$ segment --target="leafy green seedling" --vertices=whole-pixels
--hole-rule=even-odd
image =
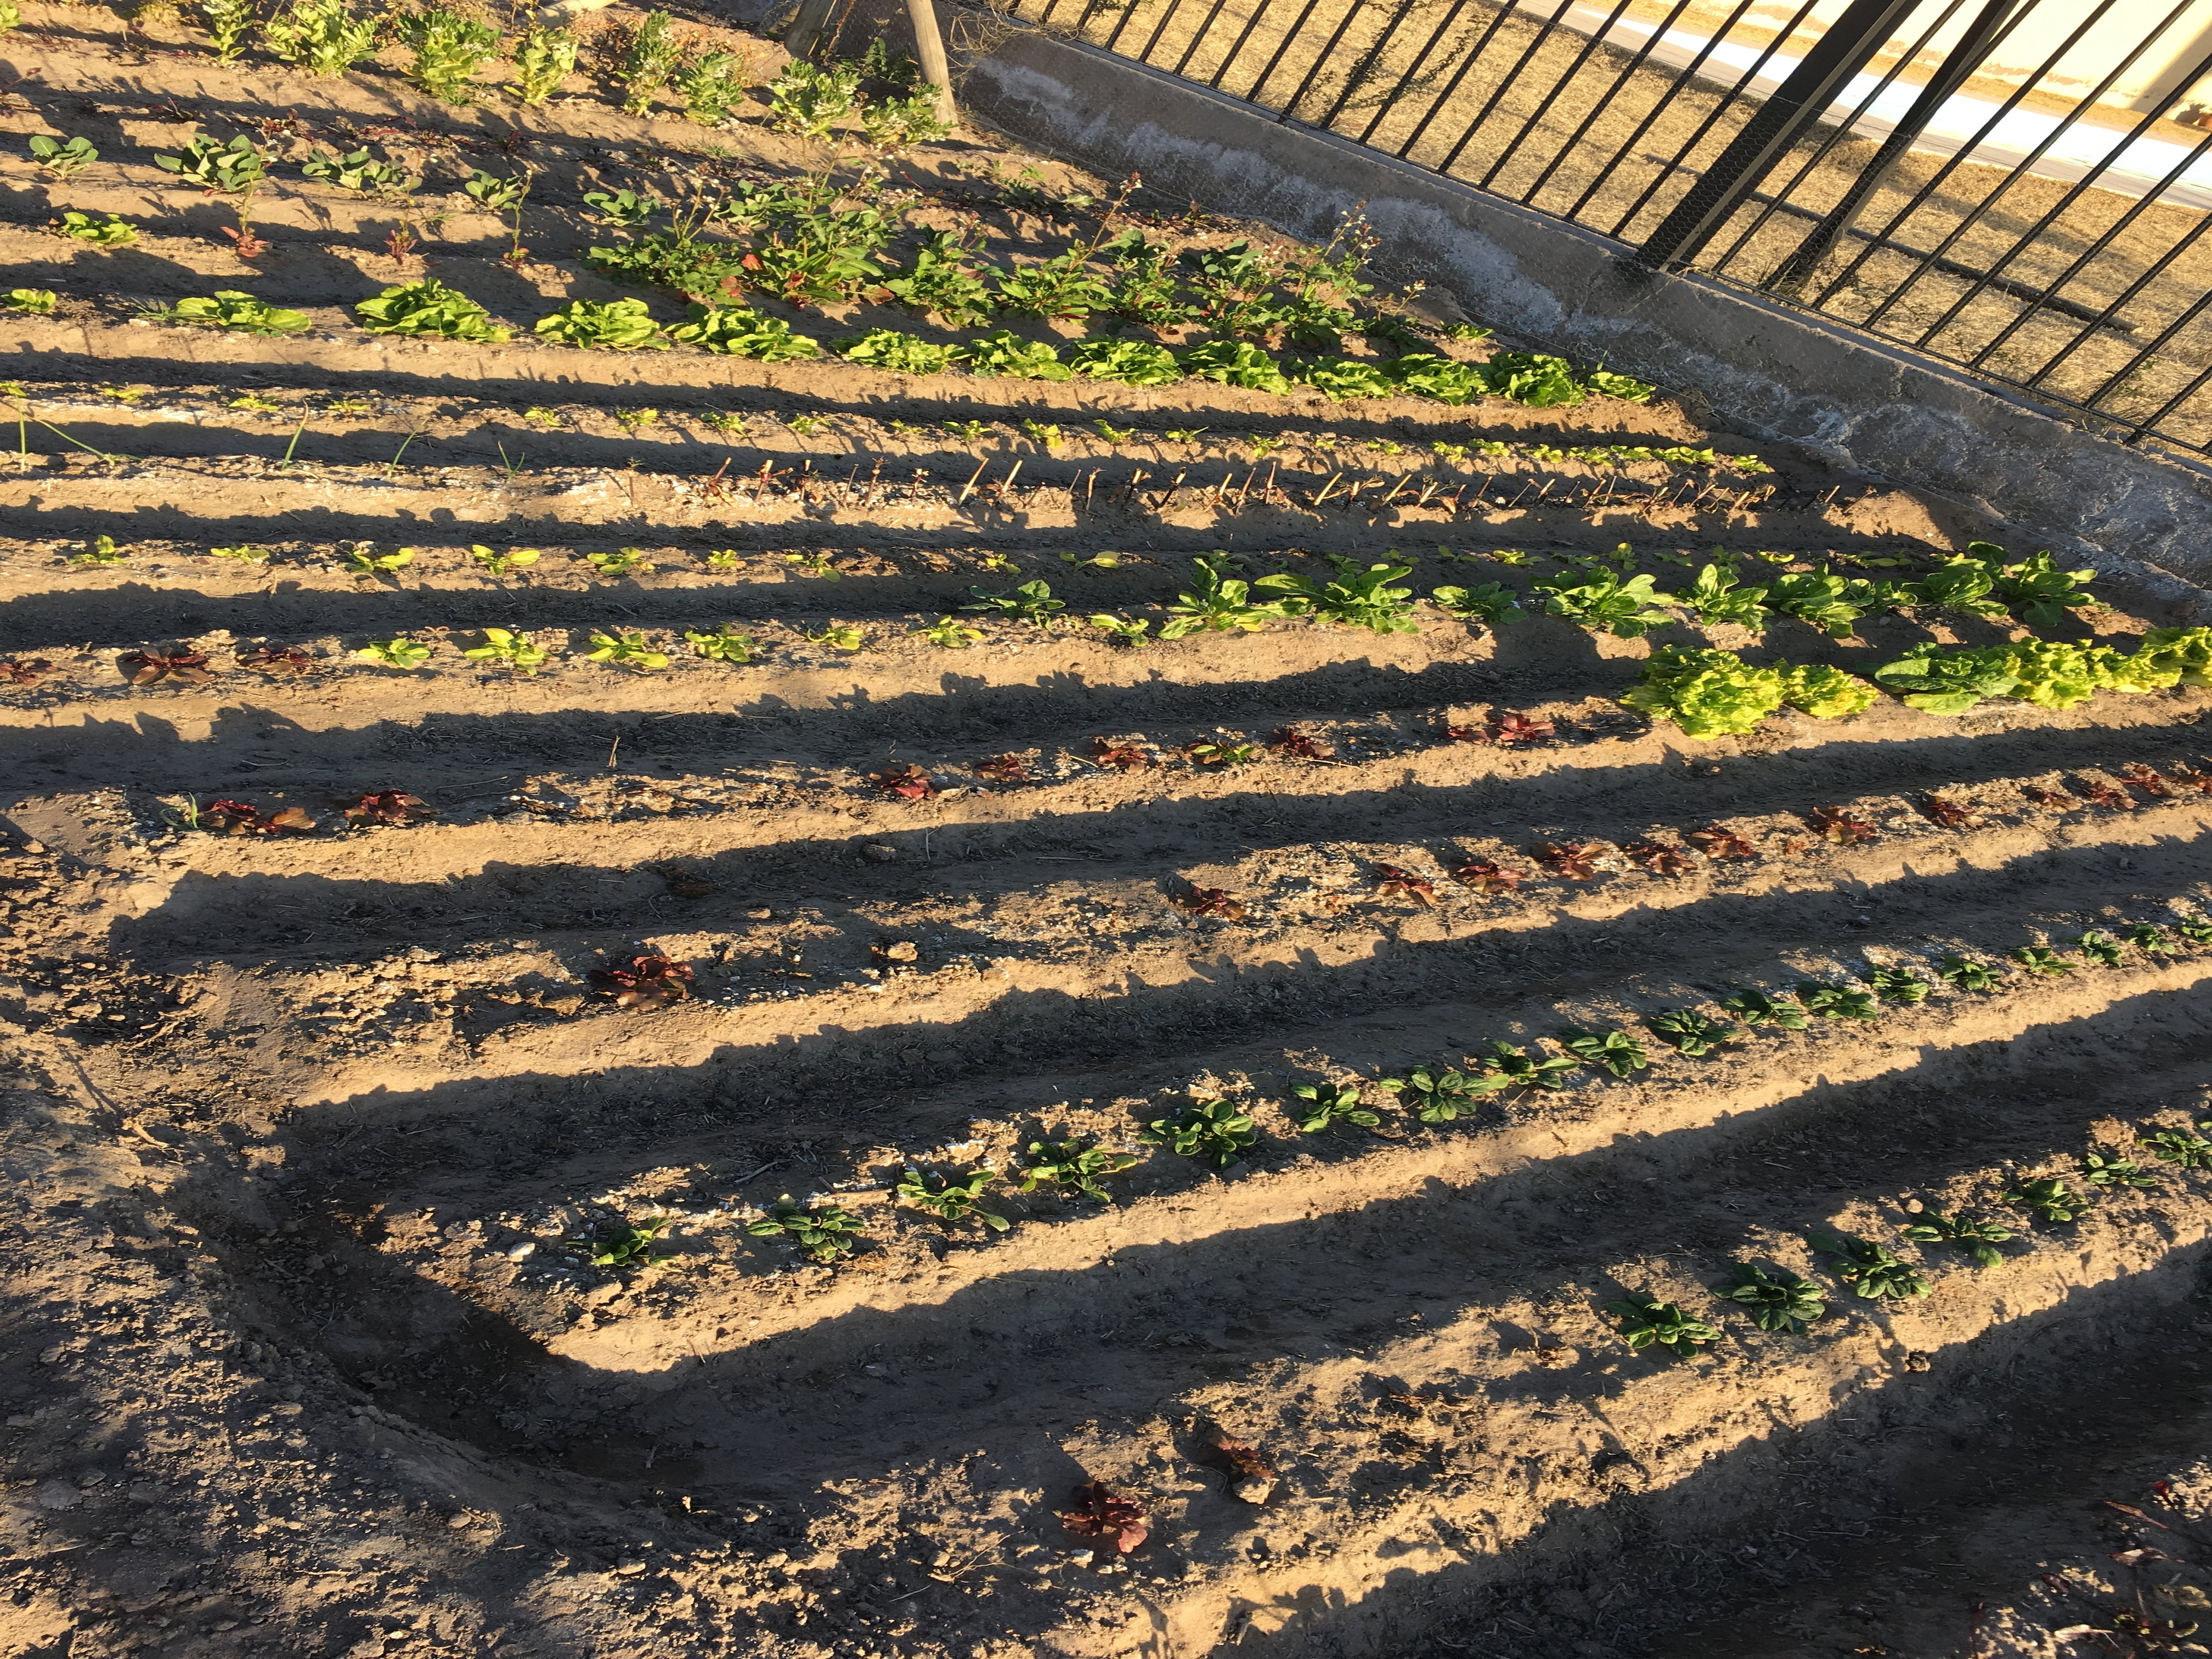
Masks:
[[[1252,584],[1253,591],[1282,594],[1278,604],[1284,616],[1307,616],[1386,635],[1419,633],[1419,620],[1410,602],[1413,589],[1392,585],[1411,574],[1413,565],[1376,562],[1363,568],[1358,561],[1329,555],[1337,574],[1334,580],[1319,584],[1303,575],[1288,572],[1267,576]]]
[[[641,631],[617,629],[613,632],[593,631],[589,638],[592,649],[586,653],[587,660],[647,670],[664,670],[670,661],[666,654],[653,648]]]
[[[781,556],[784,562],[796,567],[798,573],[832,582],[842,580],[842,574],[835,568],[831,550],[817,549],[807,553],[787,553]]]
[[[1011,1224],[1005,1217],[978,1208],[983,1188],[999,1178],[996,1171],[988,1167],[979,1168],[957,1179],[942,1176],[933,1179],[917,1168],[908,1167],[894,1190],[896,1197],[953,1224],[973,1218],[994,1231],[1008,1231]]]
[[[1294,1085],[1291,1093],[1307,1103],[1304,1107],[1290,1109],[1304,1133],[1317,1133],[1341,1122],[1372,1128],[1381,1121],[1378,1115],[1363,1105],[1358,1086],[1348,1084],[1307,1084]]]
[[[2150,1148],[2159,1161],[2185,1169],[2196,1170],[2212,1169],[2212,1140],[2195,1133],[2173,1130],[2159,1130],[2138,1138],[2138,1144]]]
[[[541,550],[524,548],[498,550],[482,544],[472,544],[470,550],[471,559],[478,568],[495,579],[504,579],[516,569],[533,565],[543,556]]]
[[[2163,929],[2154,925],[2139,924],[2124,929],[2126,942],[2154,958],[2162,958],[2174,955],[2176,946]]]
[[[1940,977],[1962,991],[1990,992],[1999,988],[2002,982],[2000,972],[1986,964],[1957,954],[1945,956],[1937,970]]]
[[[314,151],[301,165],[301,173],[308,179],[358,194],[392,201],[412,192],[421,183],[420,176],[395,163],[374,159],[367,148],[346,155]]]
[[[2077,946],[2081,953],[2088,959],[2108,968],[2117,968],[2123,963],[2125,946],[2112,936],[2100,930],[2090,930],[2083,934]]]
[[[1659,1013],[1645,1022],[1650,1028],[1683,1055],[1689,1058],[1705,1058],[1732,1036],[1736,1028],[1732,1023],[1707,1017],[1691,1009]]]
[[[384,19],[374,16],[355,17],[343,0],[293,0],[290,5],[264,25],[263,37],[272,53],[283,61],[304,67],[313,75],[327,77],[344,75],[358,62],[375,52]]]
[[[2094,1207],[2094,1194],[2075,1193],[2062,1177],[2033,1177],[2021,1181],[2016,1188],[2002,1194],[2003,1201],[2029,1211],[2039,1219],[2054,1224],[2072,1223]]]
[[[1142,647],[1152,642],[1149,635],[1152,625],[1150,619],[1136,618],[1113,613],[1094,613],[1088,617],[1089,625],[1107,632],[1113,645],[1127,647]]]
[[[1656,628],[1674,623],[1674,617],[1662,607],[1674,603],[1673,596],[1654,589],[1654,578],[1644,573],[1625,580],[1615,572],[1595,577],[1584,572],[1568,571],[1535,580],[1533,587],[1545,598],[1547,611],[1590,629],[1623,639],[1640,638]]]
[[[392,574],[413,562],[418,549],[404,547],[387,554],[376,554],[371,544],[359,543],[345,550],[341,556],[342,569],[356,579],[369,579]]]
[[[672,1224],[673,1217],[657,1217],[639,1224],[620,1223],[584,1241],[592,1266],[618,1268],[650,1267],[666,1261],[674,1253],[658,1243],[659,1236]]]
[[[1856,1296],[1866,1300],[1903,1300],[1928,1296],[1932,1289],[1923,1273],[1879,1243],[1845,1238],[1829,1238],[1818,1241],[1818,1248],[1831,1259],[1835,1277],[1850,1286]]]
[[[990,427],[988,423],[975,419],[963,422],[948,422],[943,423],[944,430],[969,443],[978,442],[989,434]]]
[[[1251,602],[1252,583],[1228,574],[1228,554],[1218,554],[1195,558],[1190,588],[1178,593],[1176,600],[1167,607],[1170,619],[1159,630],[1161,639],[1177,639],[1195,632],[1255,631],[1285,614],[1279,605]]]
[[[586,553],[583,558],[601,575],[611,579],[652,573],[658,567],[635,547],[626,547],[614,551]]]
[[[1901,968],[1876,968],[1868,976],[1875,994],[1882,1001],[1906,1005],[1916,1005],[1925,1001],[1933,989],[1929,981],[1909,969]]]
[[[1625,1030],[1615,1030],[1601,1033],[1573,1029],[1562,1033],[1559,1040],[1562,1047],[1587,1066],[1605,1071],[1618,1079],[1629,1080],[1638,1070],[1648,1069],[1650,1064],[1647,1051],[1638,1041]]]
[[[627,188],[611,191],[592,191],[585,193],[582,199],[601,222],[617,228],[632,228],[648,222],[661,209],[662,204],[654,198],[641,195]]]
[[[1502,583],[1492,582],[1471,586],[1454,585],[1439,586],[1431,590],[1430,601],[1457,620],[1498,625],[1522,615],[1517,596]]]
[[[209,550],[210,556],[246,564],[267,563],[272,558],[270,550],[253,544],[240,544],[228,547],[210,546]]]
[[[1510,1085],[1559,1090],[1565,1086],[1565,1073],[1579,1069],[1582,1063],[1577,1057],[1533,1055],[1515,1046],[1501,1041],[1492,1041],[1492,1054],[1484,1058],[1482,1064],[1486,1073],[1504,1078]]]
[[[580,349],[637,349],[668,348],[670,342],[662,333],[645,300],[619,299],[604,303],[576,299],[533,325],[535,334]]]
[[[1834,986],[1815,981],[1804,981],[1792,988],[1799,1004],[1816,1017],[1830,1019],[1880,1020],[1883,1014],[1874,994],[1854,988]]]
[[[1010,593],[994,593],[975,588],[975,601],[963,609],[1025,621],[1040,629],[1049,629],[1055,614],[1066,609],[1066,602],[1054,597],[1048,584],[1040,580],[1020,584]]]
[[[61,141],[41,134],[29,138],[29,148],[33,160],[44,171],[65,179],[96,161],[100,152],[81,135]]]
[[[495,56],[501,38],[498,30],[453,10],[435,7],[398,15],[397,33],[416,55],[405,74],[418,88],[442,102],[465,106],[471,101],[471,84],[479,68]]]
[[[1808,1021],[1803,1008],[1793,1000],[1756,990],[1748,990],[1721,997],[1720,1006],[1738,1016],[1747,1025],[1754,1026],[1770,1024],[1784,1031],[1806,1030]]]
[[[1416,1117],[1424,1123],[1437,1124],[1474,1115],[1485,1097],[1509,1085],[1511,1080],[1502,1073],[1481,1073],[1471,1076],[1456,1070],[1421,1066],[1410,1069],[1402,1078],[1381,1079],[1376,1086],[1410,1097]]]
[[[283,412],[283,406],[274,399],[264,395],[257,393],[246,393],[230,399],[227,406],[233,410],[261,414],[278,414]]]
[[[850,1255],[857,1243],[859,1224],[834,1203],[801,1207],[788,1194],[781,1195],[765,1216],[748,1224],[747,1231],[751,1236],[768,1238],[787,1237],[817,1263],[830,1264]]]
[[[1033,441],[1049,453],[1057,449],[1064,441],[1060,427],[1057,424],[1039,422],[1032,419],[1024,419],[1021,422],[1022,428]]]
[[[70,556],[68,562],[74,566],[99,568],[122,565],[127,562],[128,551],[118,545],[112,537],[103,534],[95,538],[84,550]]]
[[[1799,1334],[1827,1313],[1826,1295],[1816,1284],[1781,1269],[1771,1273],[1753,1264],[1738,1264],[1734,1282],[1720,1289],[1719,1293],[1746,1309],[1753,1323],[1761,1330]]]
[[[757,649],[754,638],[737,630],[732,623],[725,623],[712,632],[686,630],[684,637],[691,646],[694,654],[706,659],[732,664],[744,664],[752,660]]]
[[[831,622],[817,632],[802,631],[801,637],[810,643],[826,646],[838,651],[849,653],[860,650],[866,638],[865,629],[857,623]]]
[[[2071,972],[2071,966],[2062,960],[2055,950],[2041,946],[2022,946],[2011,952],[2012,958],[2031,974],[2039,976],[2057,976]]]
[[[1260,745],[1250,742],[1237,742],[1218,739],[1205,739],[1190,744],[1186,751],[1193,760],[1204,766],[1219,766],[1231,768],[1251,763],[1260,758]]]
[[[1254,1121],[1230,1101],[1217,1098],[1193,1101],[1180,1112],[1151,1121],[1143,1132],[1143,1139],[1184,1156],[1207,1160],[1224,1169],[1243,1158],[1257,1137]]]
[[[1917,1243],[1948,1244],[1967,1255],[1983,1267],[1998,1265],[2003,1258],[1996,1247],[2015,1236],[2008,1229],[1989,1222],[1977,1221],[1960,1216],[1947,1216],[1930,1208],[1921,1212],[1921,1218],[1901,1228],[1904,1237]]]
[[[1689,1357],[1698,1348],[1722,1340],[1723,1333],[1711,1325],[1686,1315],[1677,1304],[1646,1298],[1614,1301],[1605,1304],[1605,1311],[1619,1321],[1619,1334],[1634,1352],[1655,1346],[1663,1347],[1677,1358]]]
[[[2083,1160],[2083,1180],[2087,1186],[2111,1190],[2122,1188],[2154,1191],[2159,1184],[2156,1177],[2144,1171],[2132,1161],[2092,1152],[2085,1154]]]
[[[1701,568],[1692,586],[1675,599],[1702,625],[1730,624],[1758,632],[1763,629],[1770,611],[1765,603],[1768,590],[1762,586],[1741,586],[1735,572],[1709,562]]]
[[[137,227],[117,216],[70,210],[61,214],[57,228],[61,235],[101,249],[134,246],[139,235]]]
[[[614,78],[624,91],[622,106],[626,113],[640,116],[647,112],[655,94],[672,80],[680,64],[684,44],[669,12],[652,9],[631,29],[614,66]]]
[[[55,290],[18,287],[0,293],[0,304],[17,313],[31,315],[52,315],[58,307],[58,296]]]
[[[2212,944],[2212,921],[2199,915],[2183,916],[2172,924],[2173,931],[2185,940],[2197,945]]]
[[[557,90],[575,65],[579,46],[574,35],[564,29],[538,25],[528,30],[514,58],[514,88],[517,99],[526,106],[542,104]]]
[[[487,626],[483,631],[486,639],[483,645],[465,649],[462,655],[470,659],[501,664],[519,673],[532,676],[549,659],[550,653],[546,648],[536,643],[530,634]]]
[[[258,0],[198,0],[198,6],[219,63],[229,64],[236,61],[242,51],[246,39],[257,18]]]
[[[241,134],[223,145],[203,132],[190,139],[183,155],[155,155],[156,167],[177,176],[180,181],[197,185],[210,192],[244,196],[258,190],[265,180],[265,167],[259,151],[250,138]]]
[[[1134,434],[1135,428],[1116,428],[1103,417],[1091,422],[1094,428],[1101,438],[1110,443],[1119,443],[1125,442]]]
[[[431,648],[401,635],[388,641],[373,641],[351,653],[354,660],[395,669],[416,670],[429,659]]]
[[[820,139],[827,137],[838,122],[856,113],[860,105],[860,71],[856,64],[834,62],[827,67],[798,58],[788,64],[768,88],[773,125],[778,131]]]
[[[984,638],[984,632],[951,616],[941,616],[935,623],[909,630],[912,635],[941,648],[963,649],[972,647]]]
[[[211,296],[188,296],[168,307],[153,308],[148,314],[162,321],[181,325],[208,327],[270,337],[302,333],[313,327],[313,320],[305,313],[272,306],[241,290],[219,290]]]
[[[1112,1198],[1101,1183],[1103,1177],[1126,1170],[1139,1161],[1135,1154],[1109,1152],[1096,1146],[1086,1146],[1073,1141],[1045,1140],[1029,1144],[1026,1152],[1030,1163],[1020,1170],[1024,1179],[1021,1191],[1027,1193],[1049,1184],[1102,1203],[1111,1203]]]
[[[466,295],[429,276],[420,281],[386,289],[376,295],[356,303],[354,309],[365,331],[411,337],[430,337],[473,343],[503,343],[511,337],[512,331],[493,322],[488,311]]]

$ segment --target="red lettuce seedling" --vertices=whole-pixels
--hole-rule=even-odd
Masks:
[[[1127,772],[1145,768],[1152,764],[1152,757],[1139,743],[1111,739],[1099,736],[1094,738],[1094,761],[1096,764]]]
[[[1172,902],[1193,915],[1210,915],[1233,921],[1245,920],[1247,909],[1224,889],[1193,885],[1188,890],[1173,896]]]
[[[1075,1487],[1072,1495],[1074,1507],[1060,1515],[1063,1525],[1070,1534],[1103,1554],[1127,1555],[1139,1547],[1150,1534],[1143,1505],[1133,1497],[1115,1494],[1103,1481],[1091,1481]]]
[[[1839,844],[1856,844],[1871,841],[1878,837],[1880,831],[1875,825],[1855,815],[1846,807],[1815,807],[1803,815],[1806,823],[1826,840]]]
[[[1596,859],[1601,849],[1598,844],[1590,842],[1542,842],[1530,848],[1530,854],[1552,873],[1567,879],[1582,880],[1593,878],[1597,872]]]
[[[982,777],[991,781],[1012,784],[1036,782],[1036,775],[1024,757],[1011,752],[987,758],[976,763],[975,769]]]
[[[1318,761],[1332,758],[1334,753],[1333,746],[1322,739],[1290,726],[1285,726],[1270,732],[1268,744],[1290,757]]]
[[[274,677],[295,676],[311,672],[317,665],[316,658],[301,647],[278,644],[265,644],[237,651],[234,657],[239,666]]]
[[[1920,797],[1916,804],[1923,815],[1947,829],[1961,830],[1979,828],[1983,821],[1972,809],[1964,804],[1931,792]]]
[[[926,770],[917,764],[908,763],[872,775],[872,781],[885,793],[905,800],[921,800],[940,793],[939,787]]]
[[[2212,794],[2212,774],[2203,773],[2186,764],[2178,763],[2171,767],[2168,775],[2171,779],[2197,790],[2201,793]]]
[[[140,651],[118,654],[116,665],[132,685],[147,686],[173,678],[189,685],[210,684],[213,677],[204,653],[187,652],[167,654]]]
[[[363,794],[356,805],[344,808],[343,815],[349,826],[358,829],[380,825],[401,826],[436,816],[436,811],[418,797],[398,789],[387,789]]]
[[[592,969],[588,977],[592,987],[622,1007],[647,1009],[661,1007],[691,998],[692,969],[663,955],[643,954],[634,957],[626,967]]]
[[[1200,1436],[1206,1445],[1221,1456],[1229,1472],[1231,1493],[1249,1504],[1261,1504],[1270,1497],[1279,1479],[1278,1472],[1256,1449],[1228,1435],[1219,1425],[1208,1425]]]
[[[1516,890],[1524,878],[1523,872],[1505,868],[1488,860],[1470,860],[1454,868],[1451,872],[1455,879],[1484,894],[1510,893]]]
[[[1437,901],[1432,882],[1395,865],[1384,863],[1375,866],[1374,876],[1378,896],[1410,898],[1424,908],[1437,908]]]
[[[0,659],[0,682],[26,687],[34,684],[42,676],[52,670],[51,661],[42,659]]]
[[[201,822],[231,836],[264,836],[313,830],[316,821],[302,809],[295,805],[265,814],[249,803],[228,799],[216,800],[200,811]]]
[[[2166,778],[2146,764],[2136,763],[2121,767],[2118,775],[2127,783],[2152,797],[2159,799],[2174,799],[2178,793]]]
[[[1510,710],[1495,715],[1484,726],[1447,726],[1448,734],[1453,740],[1504,747],[1516,744],[1547,740],[1556,736],[1556,726],[1553,720],[1533,718]]]
[[[1649,840],[1638,840],[1623,844],[1621,850],[1632,863],[1656,874],[1672,877],[1690,873],[1697,868],[1696,858],[1686,849]]]
[[[1687,842],[1708,857],[1717,860],[1747,860],[1756,857],[1756,849],[1747,838],[1716,823],[1685,836]]]
[[[2066,809],[2081,805],[2075,797],[2063,790],[2030,785],[2024,787],[2024,792],[2032,802],[2039,805]]]
[[[2081,794],[2090,804],[2112,810],[2133,810],[2136,805],[2134,799],[2115,783],[2102,780],[2084,780],[2086,787],[2081,788]]]

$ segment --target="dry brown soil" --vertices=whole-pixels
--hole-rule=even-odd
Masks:
[[[1099,629],[989,619],[958,649],[916,631],[1018,581],[1157,623],[1200,551],[1325,574],[1322,555],[1419,554],[1415,586],[1528,579],[1623,543],[1671,583],[1712,546],[1907,568],[2002,526],[1780,453],[1746,467],[1565,454],[1606,445],[1747,447],[1661,400],[1552,411],[1024,383],[554,348],[391,345],[359,334],[343,307],[390,278],[374,219],[287,170],[264,204],[275,252],[248,267],[217,248],[216,214],[149,165],[196,121],[284,110],[277,149],[383,124],[451,182],[510,129],[545,170],[515,271],[497,222],[454,209],[430,268],[523,325],[558,297],[623,295],[582,268],[579,191],[715,164],[772,175],[825,157],[744,116],[720,132],[617,115],[595,84],[542,111],[428,105],[385,67],[320,83],[261,61],[216,70],[181,28],[33,5],[14,52],[17,131],[92,131],[104,160],[64,190],[6,149],[10,271],[64,298],[0,338],[28,400],[18,458],[0,468],[0,659],[46,670],[2,690],[0,1650],[21,1655],[635,1657],[1954,1652],[1978,1601],[1980,1653],[2057,1651],[2052,1630],[2189,1603],[2179,1569],[2115,1580],[2091,1500],[2148,1503],[2200,1418],[2205,1175],[2161,1164],[2069,1226],[2028,1223],[2001,1194],[2194,1118],[2212,1085],[2211,952],[2071,954],[2084,929],[2167,921],[2204,896],[2210,796],[2118,775],[2203,764],[2201,690],[1937,720],[1897,706],[1698,745],[1617,704],[1651,642],[1596,638],[1551,617],[1382,635],[1306,622],[1119,649]],[[1791,1032],[1749,1030],[1701,1060],[1666,1050],[1642,1022],[1721,995],[2042,943],[2072,968]],[[1653,1063],[1425,1124],[1377,1082],[1577,1029],[1644,1032]],[[1103,1203],[1001,1179],[985,1195],[1003,1235],[895,1200],[902,1170],[1008,1169],[1047,1139],[1134,1153]],[[1005,185],[1023,160],[969,137],[902,162],[925,224],[976,216],[1005,248],[1058,245]],[[313,334],[264,343],[134,322],[139,304],[234,284],[312,312]],[[1807,1273],[1833,1300],[1806,1334],[1762,1334],[1711,1289],[1744,1261]],[[1891,615],[1847,642],[1784,623],[1769,648],[1864,668],[1922,638],[2000,638],[1990,623]],[[1143,1140],[1143,1125],[1215,1096],[1243,1104],[1259,1139],[1221,1171]],[[1680,1362],[1628,1352],[1601,1304],[1632,1294],[1677,1301],[1724,1336]],[[1895,1305],[1853,1298],[1816,1248],[1837,1231],[1891,1244],[1933,1290]],[[842,1206],[861,1243],[836,1266],[748,1231],[782,1193]],[[1058,1518],[1086,1479],[1141,1504],[1150,1537],[1125,1559],[1096,1560]],[[1907,1201],[2013,1220],[1996,1266],[1902,1240]],[[141,249],[103,256],[41,234],[50,212],[88,203],[144,220]],[[690,969],[689,1001],[624,1009],[591,975],[648,954]],[[1354,1084],[1377,1121],[1301,1133],[1295,1085]],[[226,798],[313,818],[303,834],[226,836],[192,815]],[[553,657],[534,677],[469,659],[487,626],[532,630]],[[2093,627],[2121,637],[2172,615],[2114,571]],[[434,818],[348,831],[337,808],[386,788],[420,796]],[[659,1267],[592,1266],[590,1242],[658,1220]],[[189,651],[209,673],[134,687],[118,656]],[[683,636],[730,623],[756,641],[749,664],[698,658]],[[1748,855],[1633,857],[1718,823]],[[603,630],[642,634],[665,670],[588,660]],[[1447,873],[1474,859],[1526,872],[1518,891],[1486,894]],[[1532,745],[1473,742],[1514,710],[1557,724]],[[1256,1447],[1273,1481],[1234,1482],[1219,1437]],[[353,657],[402,635],[429,650],[413,670]],[[1589,842],[1586,874],[1550,872],[1533,848]],[[908,765],[939,793],[902,800],[872,780]],[[653,567],[610,577],[585,558],[629,547]],[[473,544],[543,554],[500,579]],[[261,645],[302,652],[297,674],[252,668]],[[1844,808],[1865,837],[1822,839],[1820,809]],[[1244,764],[1207,763],[1198,742],[1258,744]],[[413,562],[356,578],[359,546]],[[912,322],[872,308],[809,328]],[[2155,1513],[2197,1514],[2199,1474]],[[70,563],[108,535],[124,563]]]

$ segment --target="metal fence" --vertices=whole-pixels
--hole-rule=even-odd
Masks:
[[[2131,443],[2154,439],[2199,459],[2212,455],[2212,111],[2188,101],[2212,73],[2211,0],[998,0],[1004,11],[1600,233],[1659,269],[1694,269],[1899,342],[2075,410],[2085,423]]]

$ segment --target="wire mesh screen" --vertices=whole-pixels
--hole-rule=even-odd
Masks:
[[[2088,423],[2132,442],[2150,436],[2203,458],[2212,444],[2212,0],[1008,0],[1002,10],[1616,239],[1655,264],[1698,269],[1913,347],[2081,411]]]

